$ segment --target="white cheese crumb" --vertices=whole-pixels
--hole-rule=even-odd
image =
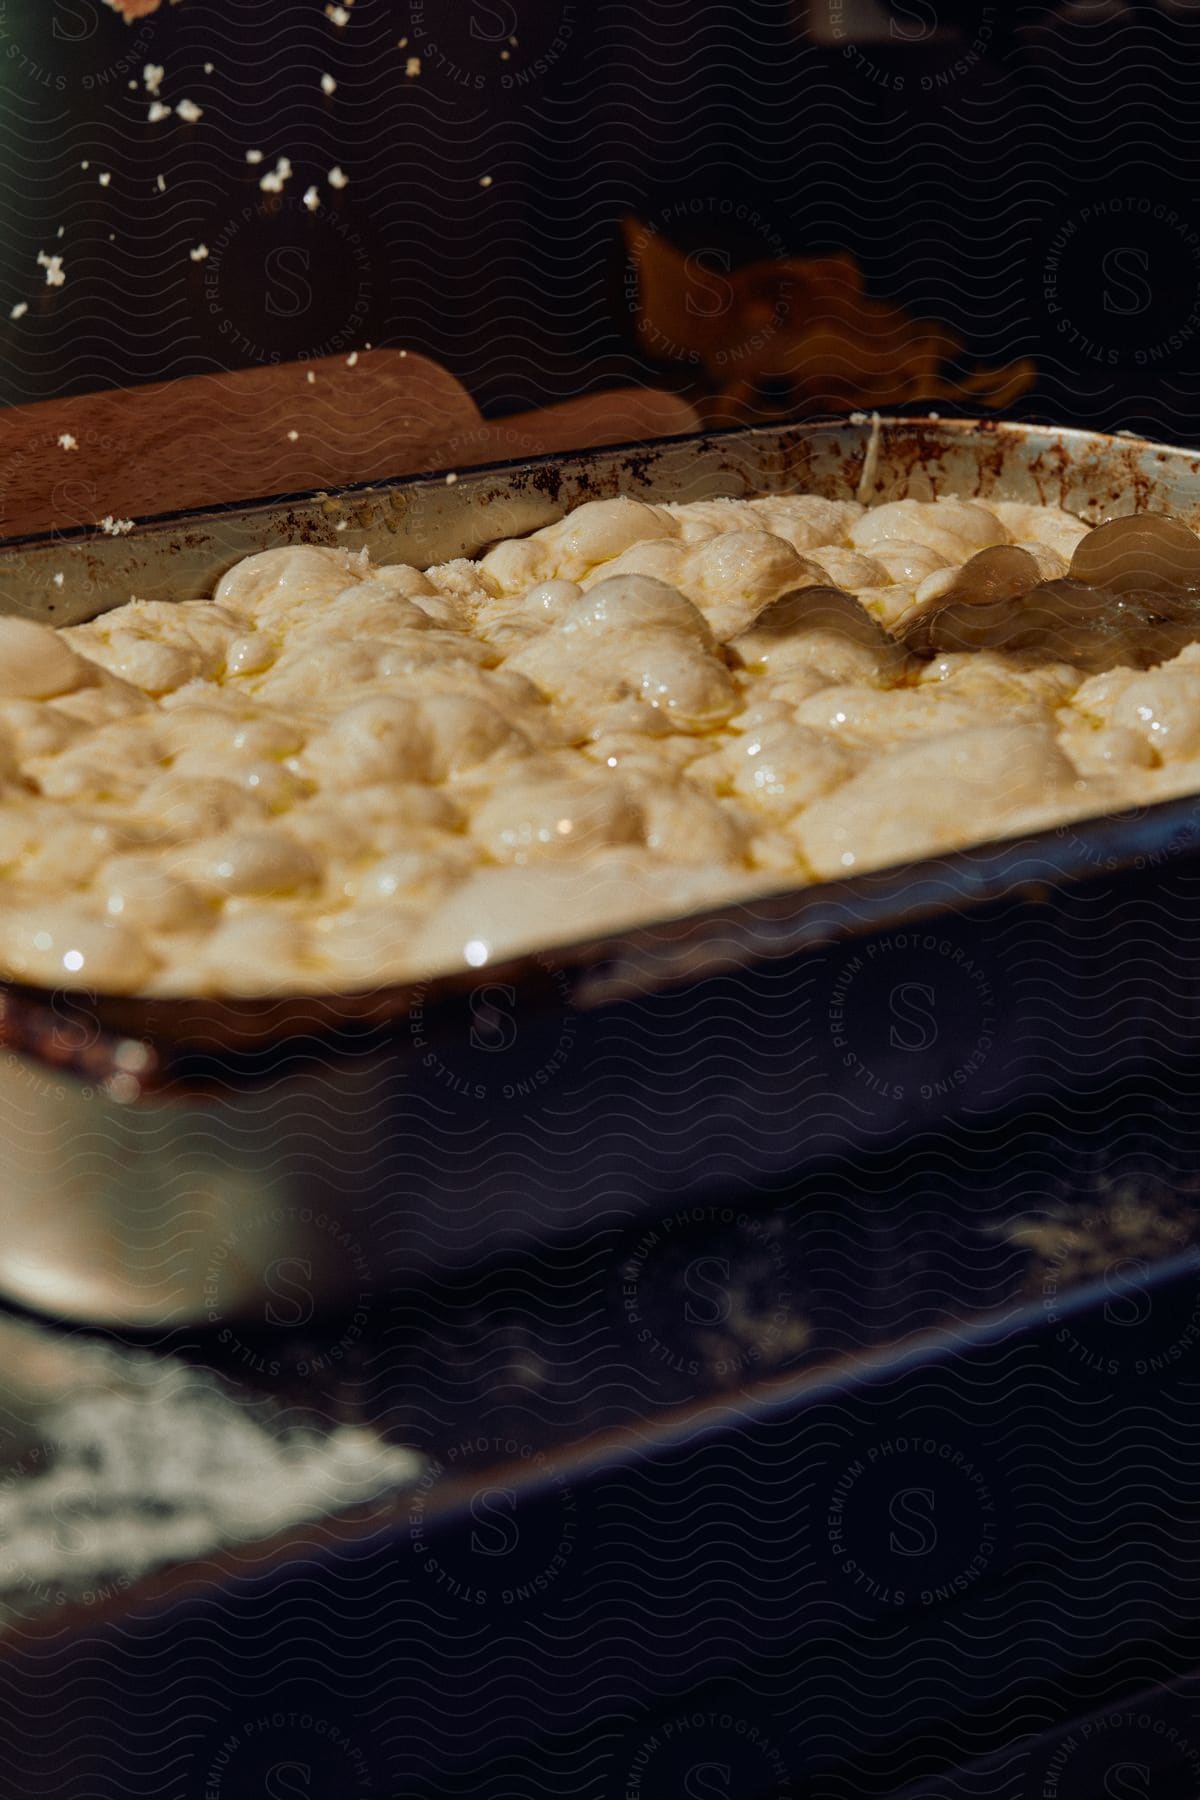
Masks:
[[[406,76],[412,78],[420,76],[422,67],[420,56],[411,56],[406,59],[405,72]]]
[[[189,99],[185,98],[179,102],[175,109],[177,115],[187,123],[196,123],[202,116],[202,108]]]
[[[166,192],[166,185],[164,176],[160,173],[156,179],[156,184],[159,192]]]
[[[480,187],[486,189],[493,185],[493,178],[489,175],[482,176],[479,183]]]
[[[350,12],[342,5],[327,5],[325,9],[326,16],[339,28],[344,27],[350,21]]]
[[[306,380],[308,384],[315,384],[316,378],[313,370],[306,371]]]
[[[25,316],[28,310],[28,304],[23,301],[14,305],[10,311],[10,319],[17,320]]]
[[[330,74],[326,73],[322,75],[320,84],[322,90],[325,95],[330,96],[336,91],[337,82]]]
[[[337,522],[335,529],[340,532],[347,529],[347,520],[341,520]]]
[[[403,49],[407,48],[409,41],[408,36],[403,36],[398,41],[398,48]]]
[[[289,441],[294,442],[298,441],[299,434],[296,429],[290,429],[287,433],[287,437]]]
[[[146,89],[151,95],[157,97],[165,72],[165,67],[148,62],[143,69],[143,82]]]
[[[53,287],[58,287],[64,285],[65,277],[63,258],[58,255],[48,255],[43,252],[39,252],[37,258],[38,266],[44,269],[46,274],[46,284]]]
[[[65,226],[61,226],[57,229],[56,236],[58,239],[62,239],[65,234]]]
[[[459,478],[456,472],[449,472],[444,479],[447,486],[455,485]]]
[[[283,192],[284,183],[292,177],[293,169],[289,159],[285,156],[281,156],[277,161],[275,169],[262,177],[259,185],[263,191],[277,194]]]
[[[343,171],[340,166],[336,166],[328,172],[327,180],[330,186],[338,190],[344,189],[348,184],[348,178]]]
[[[90,162],[86,160],[83,160],[80,165],[81,170],[86,171],[90,168]]]
[[[78,450],[78,443],[76,438],[69,432],[60,433],[57,439],[58,446],[66,451]]]
[[[190,260],[197,263],[207,259],[209,255],[209,251],[207,245],[202,242],[189,251]]]
[[[171,116],[171,108],[156,99],[150,105],[147,116],[149,122],[153,124],[161,122]]]
[[[358,352],[356,351],[349,354],[346,359],[346,366],[352,368],[356,366],[358,361]]]
[[[61,588],[64,582],[64,573],[61,571],[54,573],[53,580],[54,585]]]
[[[401,358],[407,357],[408,353],[406,349],[402,349],[398,352]]]
[[[245,156],[246,163],[254,165],[261,164],[264,159],[264,152],[258,149],[251,149],[246,151]]]
[[[214,73],[214,64],[207,62],[203,66],[204,74],[210,75]]]
[[[303,202],[306,208],[311,211],[316,211],[320,205],[320,195],[315,185],[311,185],[304,193]]]
[[[102,172],[98,177],[99,185],[106,188],[110,185],[112,177],[110,172]]]
[[[110,514],[99,520],[99,527],[106,535],[117,536],[131,532],[134,528],[135,523],[134,519],[116,519]]]

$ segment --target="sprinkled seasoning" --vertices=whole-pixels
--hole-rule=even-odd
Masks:
[[[259,184],[263,191],[276,194],[281,193],[286,182],[292,177],[293,169],[289,158],[282,156],[278,159],[275,169],[262,177]]]

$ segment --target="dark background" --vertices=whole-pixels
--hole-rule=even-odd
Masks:
[[[1040,383],[1013,409],[1023,415],[1192,438],[1200,361],[1200,238],[1194,125],[1200,10],[1195,4],[879,4],[868,28],[851,0],[717,0],[357,0],[340,30],[316,1],[186,0],[130,27],[96,0],[0,0],[0,335],[5,402],[373,345],[405,345],[442,359],[493,415],[628,380],[675,382],[687,376],[639,357],[632,326],[637,304],[619,224],[631,212],[721,269],[769,256],[853,251],[874,295],[951,326],[978,360],[1034,356]],[[204,117],[149,124],[140,71],[147,60],[164,65],[163,103],[194,99]],[[285,153],[296,170],[280,202],[261,194],[257,181]],[[50,289],[35,259],[40,249],[65,255],[66,284]],[[324,184],[335,163],[351,178],[339,194]],[[315,181],[323,204],[311,215],[300,198]],[[245,165],[248,147],[267,153],[260,168]]]

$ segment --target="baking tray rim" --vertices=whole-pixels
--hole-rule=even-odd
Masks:
[[[876,411],[817,415],[753,425],[733,425],[685,435],[632,440],[569,451],[558,451],[400,476],[267,495],[133,518],[137,531],[202,528],[206,522],[252,517],[262,511],[305,507],[381,497],[397,491],[437,490],[447,485],[447,475],[465,483],[484,476],[511,479],[527,471],[532,475],[567,465],[581,466],[621,457],[649,459],[664,451],[711,447],[736,442],[752,443],[792,432],[800,439],[851,429],[931,429],[958,437],[998,437],[1021,433],[1049,433],[1066,448],[1107,446],[1191,460],[1200,476],[1200,450],[1141,437],[1123,430],[1107,433],[1086,427],[1054,425],[985,415],[891,414]],[[82,527],[0,538],[0,571],[6,554],[53,547],[60,552],[115,541],[98,526]]]

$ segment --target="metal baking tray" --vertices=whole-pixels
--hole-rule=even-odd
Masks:
[[[10,987],[0,994],[0,1126],[6,1147],[0,1294],[57,1315],[128,1325],[202,1324],[302,1305],[354,1304],[383,1283],[477,1263],[495,1252],[622,1221],[705,1190],[746,1193],[849,1146],[884,1142],[953,1114],[985,1117],[1066,1083],[1077,1085],[1200,1047],[1198,803],[1189,798],[519,959],[491,969],[343,997],[144,1001]],[[865,499],[988,495],[1061,504],[1091,519],[1149,507],[1200,519],[1200,457],[1136,440],[986,420],[866,419],[754,429],[508,465],[148,521],[115,540],[93,533],[11,543],[0,550],[0,605],[56,623],[81,620],[129,598],[198,598],[239,557],[284,541],[367,547],[379,561],[437,562],[549,523],[582,500],[624,493],[659,501],[804,490]]]

